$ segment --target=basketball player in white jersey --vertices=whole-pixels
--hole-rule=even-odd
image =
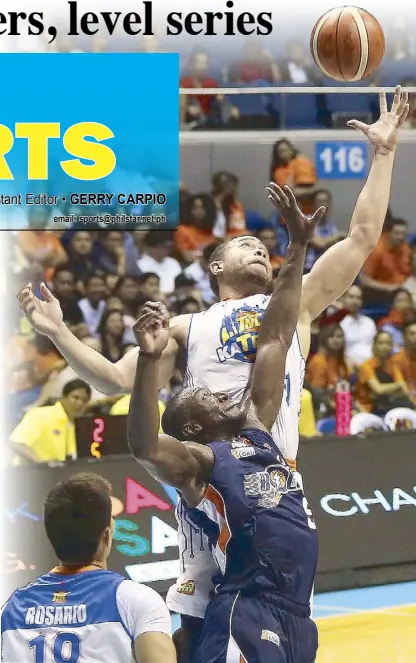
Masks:
[[[238,237],[220,246],[211,258],[210,272],[221,301],[202,314],[176,316],[170,320],[171,339],[161,359],[160,387],[164,386],[172,375],[179,345],[187,349],[185,385],[205,386],[214,391],[226,391],[237,401],[247,383],[255,356],[255,345],[262,314],[270,299],[265,294],[272,273],[265,247],[254,237]],[[311,321],[344,293],[355,279],[380,237],[389,201],[392,175],[400,128],[408,114],[407,92],[398,87],[389,113],[385,93],[380,93],[380,119],[370,127],[353,119],[349,124],[365,133],[374,148],[372,165],[365,185],[356,203],[347,238],[327,250],[304,279],[299,322],[287,359],[284,400],[273,433],[279,447],[289,462],[296,459],[298,444],[298,418],[305,359],[309,353]],[[138,350],[134,349],[115,365],[78,340],[63,323],[59,303],[44,285],[41,289],[44,301],[37,299],[29,283],[19,294],[20,306],[37,331],[48,336],[80,377],[100,391],[110,395],[131,390],[134,382]],[[214,569],[212,557],[198,528],[182,516],[180,503],[178,509],[181,576],[168,594],[168,607],[182,615],[198,618],[203,617],[211,588],[210,578]],[[272,184],[268,190],[269,196],[284,218],[302,214],[292,196]]]
[[[73,476],[56,485],[45,498],[44,517],[46,533],[60,561],[59,565],[33,583],[16,591],[3,608],[1,617],[2,659],[5,663],[90,663],[94,661],[103,663],[176,663],[176,652],[172,641],[170,615],[162,598],[153,590],[107,570],[107,558],[110,552],[114,525],[111,516],[111,487],[105,479],[97,475],[84,473]]]

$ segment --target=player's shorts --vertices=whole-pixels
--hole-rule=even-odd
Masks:
[[[318,647],[318,634],[316,624],[308,617],[301,617],[290,614],[278,607],[273,599],[242,596],[238,593],[220,594],[212,600],[206,612],[201,638],[194,663],[314,663]]]

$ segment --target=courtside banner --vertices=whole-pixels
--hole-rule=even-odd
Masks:
[[[35,54],[0,54],[2,77],[2,96],[0,122],[0,229],[45,228],[64,230],[72,228],[83,229],[174,228],[177,224],[179,161],[179,67],[178,54],[109,53],[77,53]]]
[[[346,587],[345,574],[356,569],[370,570],[381,567],[416,563],[415,528],[416,504],[416,442],[414,433],[399,432],[347,438],[325,437],[313,440],[301,446],[299,456],[305,491],[316,522],[320,541],[320,554],[316,587],[319,592],[329,574],[339,573]],[[4,494],[2,508],[3,535],[2,539],[3,587],[8,593],[48,571],[56,562],[44,531],[42,516],[43,503],[47,492],[55,483],[77,472],[95,472],[107,478],[113,485],[113,513],[116,524],[113,547],[108,567],[138,582],[146,582],[163,594],[179,573],[177,526],[175,518],[176,492],[162,486],[145,472],[130,456],[123,456],[80,460],[65,466],[51,468],[47,466],[8,468],[3,470],[2,484],[7,480],[8,490]],[[202,545],[201,532],[196,529],[187,545],[198,549]],[[103,435],[104,447],[111,432],[109,428]]]

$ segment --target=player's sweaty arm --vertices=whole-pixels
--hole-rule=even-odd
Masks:
[[[62,311],[58,300],[44,284],[41,285],[42,300],[36,297],[29,282],[20,292],[18,298],[21,309],[38,333],[48,336],[78,376],[94,387],[103,394],[112,395],[130,391],[133,385],[137,361],[137,350],[131,350],[118,362],[113,364],[95,350],[84,345],[68,328],[63,321]],[[187,316],[177,316],[170,320],[171,338],[164,352],[159,365],[160,371],[158,381],[159,387],[165,386],[173,374],[178,346],[187,335]]]
[[[213,463],[212,452],[201,445],[190,443],[185,444],[170,436],[163,434],[159,435],[160,419],[158,404],[158,361],[164,346],[168,341],[168,329],[164,327],[164,308],[161,304],[159,311],[145,307],[135,327],[136,337],[140,345],[142,353],[138,357],[136,373],[130,404],[127,426],[127,434],[130,451],[136,460],[155,478],[159,481],[173,486],[180,490],[189,505],[198,504],[206,488],[206,477],[211,475]]]
[[[374,124],[370,126],[352,119],[348,125],[362,131],[370,141],[374,149],[373,161],[366,183],[356,203],[347,237],[327,250],[317,261],[308,275],[304,279],[301,306],[301,322],[308,324],[333,302],[342,296],[358,275],[365,261],[377,244],[381,234],[389,202],[394,161],[399,138],[399,130],[405,121],[409,110],[407,92],[397,86],[390,112],[388,111],[385,92],[380,92],[380,119]]]
[[[323,215],[325,208],[320,208],[311,220],[299,216],[293,220],[288,220],[288,228],[291,240],[285,258],[274,287],[270,302],[265,312],[258,336],[256,359],[253,371],[251,389],[251,398],[260,421],[269,431],[274,423],[282,402],[284,387],[284,373],[287,354],[291,344],[299,316],[303,272],[307,245],[313,235],[316,223]],[[279,196],[282,205],[295,203],[294,195],[288,187],[283,190],[275,186],[270,195]]]

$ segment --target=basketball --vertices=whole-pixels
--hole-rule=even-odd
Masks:
[[[353,7],[338,7],[327,12],[316,22],[311,35],[311,51],[315,62],[321,71],[327,76],[338,81],[355,82],[367,78],[377,69],[383,59],[385,48],[384,33],[377,19],[364,9]]]

